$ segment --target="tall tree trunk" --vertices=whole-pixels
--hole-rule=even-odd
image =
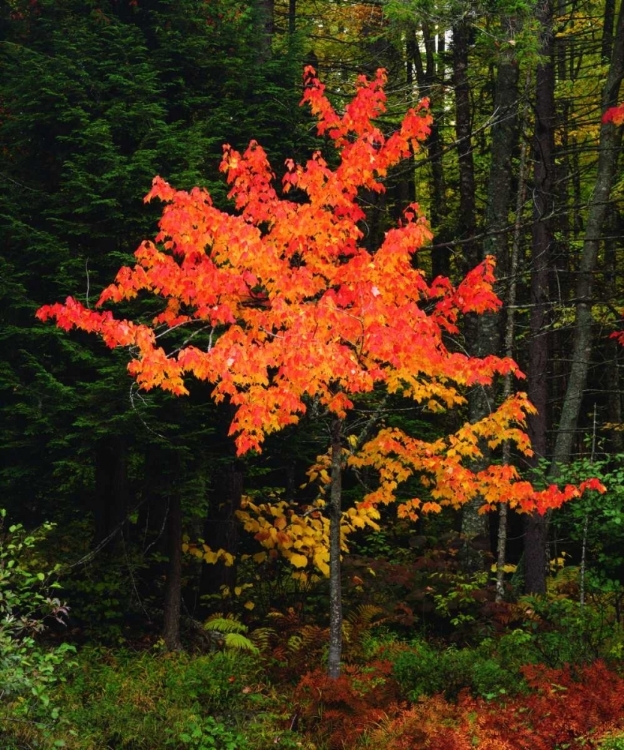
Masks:
[[[550,307],[549,272],[553,231],[552,226],[555,161],[554,155],[555,103],[555,77],[553,51],[552,7],[550,0],[541,0],[536,12],[541,26],[542,39],[540,49],[543,60],[536,70],[535,130],[533,140],[534,164],[531,288],[530,293],[530,336],[528,356],[528,394],[538,413],[528,417],[528,430],[535,454],[534,463],[547,455],[548,361],[549,341],[547,334]],[[525,589],[529,593],[544,593],[546,586],[547,523],[545,517],[534,512],[525,519],[525,537],[524,560]]]
[[[331,484],[329,508],[330,529],[329,533],[330,573],[329,585],[330,589],[330,624],[328,666],[328,674],[330,678],[335,679],[339,676],[341,667],[342,645],[342,610],[341,587],[341,548],[340,527],[342,511],[341,507],[342,477],[342,420],[335,416],[332,421],[331,434]]]
[[[265,62],[271,58],[272,54],[272,46],[274,31],[274,0],[256,0],[257,25],[258,29],[258,54],[259,62]]]
[[[571,371],[569,378],[556,436],[551,475],[556,476],[558,465],[569,463],[592,352],[592,302],[594,275],[603,229],[608,212],[611,189],[614,181],[622,138],[622,129],[610,123],[602,123],[600,128],[598,166],[593,192],[590,203],[576,287],[576,301]],[[624,4],[621,4],[614,36],[611,62],[602,97],[602,113],[617,103],[622,79],[624,75]]]
[[[455,94],[456,135],[459,172],[459,191],[460,203],[458,224],[460,239],[464,240],[463,253],[466,272],[478,264],[478,249],[474,237],[476,233],[476,191],[472,142],[472,118],[468,72],[468,53],[471,30],[467,20],[462,20],[453,27],[453,43],[452,47],[453,65],[453,83]]]
[[[438,90],[442,91],[442,81],[438,80],[435,52],[435,41],[430,26],[425,22],[422,27],[425,50],[425,62],[424,66],[417,39],[413,33],[409,46],[414,65],[420,95],[429,97],[430,108],[434,118],[426,144],[431,170],[431,204],[429,220],[436,235],[436,245],[432,249],[432,277],[450,276],[450,251],[445,233],[441,228],[447,217],[448,209],[447,205],[442,156],[444,146],[440,129],[445,111],[438,101]]]
[[[471,30],[466,20],[462,19],[453,28],[452,58],[453,62],[453,82],[455,94],[455,127],[459,172],[459,237],[463,242],[464,274],[479,263],[478,247],[474,239],[476,232],[475,176],[472,149],[472,118],[468,72],[468,50]],[[488,518],[478,512],[482,502],[479,497],[462,508],[462,534],[465,542],[462,550],[463,566],[470,571],[483,567],[483,556],[473,545],[473,540],[479,540],[482,548],[484,540],[488,538]],[[481,412],[489,407],[488,397],[484,389],[473,389],[469,394],[470,421],[475,421],[481,417]],[[477,347],[477,327],[476,316],[467,316],[465,333],[468,349],[472,355]]]
[[[289,35],[292,36],[296,31],[296,0],[289,0],[288,5],[288,27]]]
[[[127,470],[127,448],[125,439],[120,436],[111,436],[100,441],[96,448],[95,475],[95,505],[94,509],[95,529],[95,539],[96,545],[106,541],[106,548],[109,552],[113,551],[128,511],[129,493]]]
[[[182,650],[182,645],[180,635],[180,626],[182,575],[182,536],[181,503],[179,494],[173,491],[170,497],[170,501],[167,527],[168,533],[169,550],[166,580],[164,608],[163,637],[166,647],[170,651]]]
[[[213,473],[209,504],[204,529],[204,541],[214,552],[222,548],[234,556],[237,552],[239,535],[238,536],[239,523],[235,513],[240,509],[243,491],[244,475],[243,462],[232,456],[221,459],[221,463]],[[235,565],[227,566],[221,561],[214,564],[203,564],[200,583],[200,595],[218,594],[223,586],[228,586],[231,590],[235,586],[237,570]],[[230,440],[225,445],[232,445]]]
[[[521,149],[516,200],[514,230],[511,256],[507,270],[508,284],[508,291],[506,297],[507,308],[504,340],[505,356],[513,357],[515,326],[515,310],[517,295],[517,280],[522,220],[522,213],[526,195],[527,143],[523,138]],[[496,601],[501,602],[504,596],[504,569],[506,562],[507,534],[509,514],[508,504],[501,504],[499,511],[499,522],[497,538],[497,564],[496,587]],[[503,392],[503,401],[512,394],[512,376],[510,372],[505,376]],[[509,465],[511,461],[511,446],[509,440],[503,446],[503,465]],[[523,126],[526,115],[526,106],[521,120]]]

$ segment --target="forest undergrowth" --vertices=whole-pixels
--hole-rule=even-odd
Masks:
[[[331,750],[346,748],[461,750],[562,750],[566,748],[624,748],[624,675],[621,668],[624,634],[619,615],[620,595],[590,580],[583,604],[579,603],[578,568],[554,566],[547,596],[513,596],[513,577],[508,583],[508,601],[495,603],[492,576],[483,571],[467,575],[457,561],[458,538],[441,549],[395,550],[394,559],[353,555],[344,570],[345,646],[342,672],[338,680],[327,677],[327,623],[323,607],[325,581],[301,588],[284,570],[260,577],[220,600],[223,610],[202,621],[186,614],[183,652],[167,652],[159,635],[129,616],[110,617],[111,600],[99,600],[100,636],[58,599],[50,586],[55,576],[42,555],[53,527],[30,534],[14,525],[3,536],[0,585],[2,655],[0,659],[0,736],[5,750],[209,750],[267,750],[274,747]],[[382,534],[373,544],[388,544]],[[91,602],[90,616],[99,608]]]

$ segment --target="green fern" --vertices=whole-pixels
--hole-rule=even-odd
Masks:
[[[246,651],[257,654],[261,651],[253,641],[254,633],[252,633],[250,638],[246,635],[248,631],[248,627],[235,618],[233,615],[224,616],[220,614],[216,614],[208,619],[203,626],[205,630],[219,638],[225,648],[237,651]]]
[[[258,647],[246,636],[240,633],[229,632],[225,635],[224,642],[225,647],[238,651],[248,651],[255,654],[259,653]]]
[[[248,632],[248,627],[232,616],[225,617],[220,614],[216,614],[208,619],[203,626],[205,630],[214,631],[226,634],[227,633],[244,634]]]

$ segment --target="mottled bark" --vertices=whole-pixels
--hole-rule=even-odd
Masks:
[[[437,74],[435,52],[435,41],[429,25],[425,23],[422,27],[425,49],[425,58],[424,65],[419,46],[413,34],[410,41],[409,48],[416,73],[416,78],[420,94],[429,98],[431,110],[434,116],[429,135],[425,144],[431,169],[431,202],[429,218],[432,227],[436,233],[436,246],[432,250],[432,276],[450,276],[450,251],[441,228],[448,215],[443,168],[443,143],[439,126],[443,117],[443,108],[439,106],[438,95],[440,88]]]
[[[473,239],[476,233],[476,191],[472,142],[472,116],[470,98],[470,87],[468,77],[468,53],[471,30],[467,21],[463,19],[453,27],[452,57],[453,61],[453,83],[455,94],[455,112],[456,122],[455,129],[457,144],[459,175],[459,193],[460,201],[458,223],[458,239],[464,240],[463,248],[464,270],[468,271],[478,263],[478,245]]]
[[[330,537],[329,542],[330,564],[330,600],[329,604],[330,622],[329,648],[328,659],[328,674],[330,678],[335,679],[339,676],[341,667],[342,643],[342,610],[341,587],[341,548],[340,535],[342,480],[342,420],[334,416],[331,429],[331,484],[329,504]]]
[[[462,19],[453,27],[452,38],[453,85],[455,97],[455,129],[459,174],[459,208],[457,238],[462,241],[462,258],[461,269],[465,273],[478,264],[479,258],[477,243],[473,240],[476,232],[475,178],[471,136],[472,132],[472,116],[468,75],[468,55],[470,28],[466,20]],[[482,503],[479,497],[462,508],[462,523],[461,530],[465,541],[461,551],[462,565],[466,570],[475,570],[483,567],[483,557],[473,544],[476,539],[481,547],[489,535],[487,517],[477,512]],[[470,420],[475,422],[475,415],[489,407],[489,399],[484,389],[476,388],[469,395]],[[465,335],[468,349],[472,355],[476,349],[477,323],[476,316],[468,316],[465,325]]]
[[[554,133],[556,120],[555,99],[555,76],[553,54],[552,8],[550,0],[542,0],[537,8],[537,17],[541,24],[542,40],[540,50],[543,60],[536,70],[535,127],[533,141],[534,165],[531,284],[530,293],[530,337],[528,351],[528,394],[538,413],[528,417],[528,431],[535,454],[534,463],[547,455],[548,358],[549,350],[548,328],[550,308],[549,273],[553,234],[552,220],[555,176]],[[533,514],[525,520],[525,545],[524,558],[525,588],[528,593],[544,593],[546,586],[547,525],[545,516]]]
[[[526,195],[527,145],[523,139],[521,149],[516,200],[514,230],[511,255],[507,274],[509,279],[506,300],[506,311],[504,344],[505,356],[513,358],[514,350],[515,326],[515,311],[517,295],[517,280],[522,221],[522,211]],[[509,515],[509,510],[507,504],[501,504],[499,511],[499,522],[497,538],[497,564],[496,587],[496,601],[502,601],[504,594],[504,567],[506,563],[507,534]],[[511,396],[513,388],[512,377],[511,372],[504,377],[503,400]],[[503,447],[503,465],[509,465],[511,461],[511,446],[508,440]],[[526,115],[525,109],[523,123]]]
[[[257,27],[258,31],[258,52],[259,62],[263,62],[269,59],[272,54],[272,46],[274,31],[274,0],[256,0]]]
[[[181,575],[182,571],[182,537],[181,504],[179,495],[174,492],[170,498],[167,528],[169,552],[166,579],[163,628],[163,637],[166,647],[169,651],[182,650],[180,634],[181,589],[182,585]]]

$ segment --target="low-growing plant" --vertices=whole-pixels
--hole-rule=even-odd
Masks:
[[[474,695],[489,699],[506,694],[511,694],[519,690],[522,683],[519,673],[505,668],[491,655],[480,649],[458,649],[454,647],[438,650],[424,642],[417,642],[409,649],[399,651],[393,658],[393,674],[400,686],[403,694],[413,702],[424,696],[442,694],[449,699],[455,699],[463,689],[467,689]]]
[[[79,655],[79,662],[58,693],[64,709],[63,717],[68,750],[91,750],[113,746],[116,750],[176,750],[212,748],[219,750],[236,750],[244,748],[238,727],[250,720],[258,706],[260,694],[264,687],[261,681],[261,664],[253,653],[237,651],[218,651],[201,655],[182,653],[166,653],[159,648],[137,653],[127,649],[99,648],[84,648]]]
[[[52,734],[60,713],[52,698],[53,688],[62,678],[59,668],[66,663],[75,649],[67,643],[47,649],[36,640],[45,628],[46,620],[53,619],[61,623],[68,610],[52,593],[57,584],[52,580],[55,570],[40,570],[43,564],[37,558],[37,545],[52,528],[52,524],[45,524],[34,532],[28,532],[20,525],[5,526],[6,512],[0,508],[0,732],[5,748],[16,746],[27,737]]]
[[[171,732],[172,736],[171,741],[167,741],[167,746],[178,749],[181,741],[186,750],[246,750],[248,746],[246,740],[240,733],[229,728],[222,722],[216,720],[211,716],[205,717],[193,716],[188,719],[183,731],[179,732]]]

